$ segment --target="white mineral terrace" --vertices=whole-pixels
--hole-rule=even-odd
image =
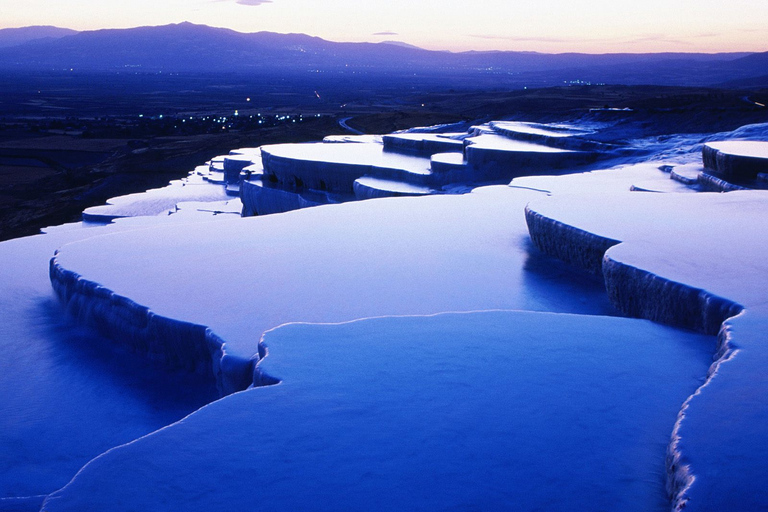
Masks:
[[[685,511],[761,510],[768,506],[768,349],[763,342],[768,320],[768,191],[697,193],[704,140],[768,136],[768,125],[752,125],[723,135],[681,135],[632,142],[651,157],[628,152],[618,167],[560,176],[520,176],[507,185],[473,188],[464,181],[472,170],[461,152],[433,155],[432,164],[455,189],[432,190],[416,177],[429,174],[430,159],[387,152],[369,136],[344,138],[342,143],[267,146],[284,155],[281,172],[311,157],[292,181],[242,182],[246,208],[291,212],[240,218],[240,200],[222,201],[225,161],[237,162],[230,175],[251,159],[258,175],[260,148],[238,149],[193,172],[186,184],[120,198],[96,211],[139,215],[102,226],[71,225],[1,244],[0,330],[10,356],[0,378],[4,390],[1,449],[10,462],[0,469],[0,509],[62,511],[260,510],[560,510]],[[591,155],[513,140],[486,126],[473,128],[477,164],[488,164],[496,178],[510,165],[570,173]],[[94,330],[80,331],[59,319],[44,271],[55,248],[49,280],[70,314]],[[506,127],[539,140],[558,127],[508,122]],[[350,198],[333,193],[333,176],[367,201],[316,205]],[[192,380],[164,374],[167,367],[195,372]],[[402,169],[379,176],[355,174],[360,169]],[[410,134],[404,140],[429,141],[435,134]]]
[[[496,121],[491,123],[494,128],[508,132],[531,135],[537,135],[554,138],[571,137],[593,133],[593,131],[576,126],[568,125],[546,124],[506,121]]]
[[[263,146],[262,151],[271,155],[289,160],[320,162],[326,163],[399,169],[415,175],[430,175],[429,161],[420,157],[395,152],[385,151],[382,145],[369,143],[355,144],[310,143],[306,144],[284,144]]]
[[[768,501],[768,472],[765,468],[768,446],[765,439],[768,422],[768,383],[763,369],[768,365],[768,349],[764,342],[764,329],[768,322],[768,292],[764,285],[768,272],[768,228],[763,221],[768,213],[768,191],[745,191],[722,194],[661,194],[631,193],[589,196],[562,195],[532,202],[527,209],[532,238],[544,251],[562,258],[587,264],[608,246],[602,261],[602,271],[611,300],[625,314],[709,332],[719,332],[720,348],[705,385],[687,401],[679,416],[668,454],[668,487],[676,510],[760,510]]]
[[[529,153],[572,153],[572,151],[568,150],[535,143],[511,139],[497,134],[484,134],[472,137],[466,139],[467,143],[479,149],[488,149],[504,151]]]
[[[710,147],[720,152],[731,155],[757,158],[764,159],[768,159],[768,142],[758,141],[750,141],[734,140],[732,141],[720,141],[707,143],[706,146]]]
[[[331,135],[323,138],[323,142],[328,143],[375,143],[382,144],[382,135]]]
[[[179,202],[205,201],[209,202],[229,200],[224,187],[210,185],[202,176],[196,173],[191,173],[189,177],[182,180],[178,180],[165,187],[151,190],[145,192],[112,198],[105,205],[88,208],[83,212],[83,219],[92,222],[108,222],[116,218],[165,214],[176,209]]]
[[[705,166],[719,174],[715,178],[725,177],[727,181],[746,182],[757,178],[760,173],[768,172],[768,142],[760,141],[729,140],[706,143],[703,148],[703,158]]]
[[[759,305],[768,302],[768,288],[746,276],[768,275],[768,261],[762,257],[768,252],[768,224],[758,221],[768,215],[768,191],[739,191],[726,194],[701,193],[697,194],[666,194],[619,192],[608,194],[565,194],[531,202],[528,209],[544,216],[603,238],[624,241],[622,251],[627,251],[628,246],[638,244],[629,261],[634,266],[646,269],[671,281],[684,283],[741,304]]]
[[[384,136],[387,137],[407,140],[420,141],[424,140],[427,141],[433,141],[446,142],[450,144],[455,144],[462,145],[462,141],[458,138],[467,134],[465,133],[439,133],[435,134],[431,133],[409,132],[405,132],[403,133],[395,133]]]
[[[425,152],[430,153],[450,151],[462,151],[465,142],[460,138],[467,135],[464,133],[440,134],[422,133],[397,133],[383,136],[383,144],[388,148]]]
[[[463,153],[453,152],[447,152],[445,153],[437,153],[431,156],[431,161],[453,165],[461,165],[466,163]]]
[[[163,317],[206,326],[226,343],[226,355],[239,363],[233,370],[239,373],[257,351],[255,344],[262,332],[289,321],[335,322],[374,316],[486,309],[547,309],[547,297],[527,293],[519,272],[509,272],[528,257],[524,246],[513,249],[496,241],[524,239],[527,231],[522,213],[525,203],[540,193],[500,186],[484,189],[462,196],[433,196],[330,205],[275,215],[190,225],[186,230],[158,227],[138,245],[131,234],[112,234],[107,244],[96,238],[69,245],[56,256],[57,265],[138,304]],[[216,286],[225,269],[252,269],[227,286]],[[302,278],[287,281],[290,275]],[[152,256],[159,250],[163,258]],[[156,293],[172,289],[175,293]]]
[[[358,187],[362,187],[367,189],[380,191],[384,193],[391,193],[388,195],[427,195],[435,192],[428,187],[420,186],[398,181],[388,180],[372,177],[363,177],[355,180],[355,186],[356,194],[360,199],[360,193],[358,193]]]

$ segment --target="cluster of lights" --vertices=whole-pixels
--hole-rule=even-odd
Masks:
[[[291,115],[287,114],[283,115],[277,114],[266,116],[259,112],[254,115],[249,115],[247,119],[258,119],[258,124],[261,125],[268,123],[270,118],[275,122],[290,122],[294,123],[303,121],[306,117],[302,114],[296,115]],[[232,116],[205,116],[198,118],[191,116],[182,118],[180,122],[184,123],[198,119],[205,122],[211,122],[223,125],[221,129],[226,129],[226,127],[232,127],[232,117],[243,118],[240,114],[238,110],[235,110]],[[164,115],[162,114],[150,118],[160,120],[164,119]],[[321,118],[322,114],[316,114],[310,117]],[[139,114],[138,118],[145,118],[145,114]]]
[[[601,86],[606,84],[604,83],[594,83],[594,84],[590,81],[586,81],[580,80],[576,79],[578,80],[565,81],[562,83],[569,85],[583,85],[590,86],[594,85]]]

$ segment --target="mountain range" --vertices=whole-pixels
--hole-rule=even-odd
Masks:
[[[0,29],[0,48],[15,46],[36,40],[55,39],[78,33],[74,30],[50,26],[31,26],[29,27]]]
[[[718,53],[592,54],[574,53],[552,54],[532,52],[463,52],[431,51],[397,42],[373,43],[337,43],[302,34],[244,33],[185,22],[172,25],[78,32],[54,27],[32,27],[0,30],[0,70],[25,72],[73,69],[90,72],[133,72],[252,73],[305,73],[310,72],[380,74],[415,74],[439,77],[491,77],[503,84],[514,82],[548,85],[571,81],[581,82],[674,85],[707,85],[764,82],[768,63],[768,53]]]

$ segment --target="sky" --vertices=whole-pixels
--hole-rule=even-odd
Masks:
[[[768,51],[768,3],[764,0],[589,0],[471,0],[134,0],[122,2],[94,0],[0,0],[0,29],[36,25],[51,25],[81,30],[159,25],[186,21],[248,32],[268,31],[284,33],[303,33],[334,41],[401,41],[428,49],[457,51],[484,50],[609,53],[622,52],[691,52]]]

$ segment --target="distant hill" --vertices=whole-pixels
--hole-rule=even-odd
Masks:
[[[728,62],[728,68],[733,69],[739,69],[750,72],[755,69],[761,69],[764,74],[768,69],[768,52],[763,52],[761,53],[754,53],[732,61]]]
[[[391,40],[387,40],[389,41],[382,41],[382,44],[389,44],[393,45],[398,46],[415,49],[422,49],[419,47],[414,45],[399,41]]]
[[[186,23],[172,25],[126,29],[112,29],[82,32],[56,40],[36,41],[10,48],[0,49],[0,68],[37,69],[121,70],[127,68],[153,72],[158,71],[239,71],[246,72],[255,70],[289,68],[299,70],[335,68],[361,64],[366,56],[379,64],[386,62],[396,63],[403,53],[414,51],[392,45],[334,43],[301,34],[280,34],[265,32],[246,34],[224,29]]]
[[[729,88],[760,89],[768,88],[768,52],[762,52],[753,54],[723,63],[721,70],[725,78],[720,85]]]
[[[458,80],[467,85],[476,81],[505,88],[511,84],[541,86],[575,82],[630,84],[691,85],[709,85],[764,75],[766,68],[764,54],[698,54],[676,53],[646,54],[548,54],[532,52],[464,52],[430,51],[399,43],[336,43],[302,34],[242,33],[231,30],[187,23],[173,25],[82,32],[59,36],[33,37],[22,43],[0,49],[0,69],[24,71],[47,70],[173,72],[301,73],[316,72],[379,75],[393,74],[443,77],[447,86]],[[26,29],[11,29],[39,35],[44,27],[30,27]]]
[[[31,27],[17,28],[0,29],[0,48],[10,47],[15,46],[36,40],[47,39],[56,39],[77,33],[77,31],[69,29],[50,26],[29,26]]]

